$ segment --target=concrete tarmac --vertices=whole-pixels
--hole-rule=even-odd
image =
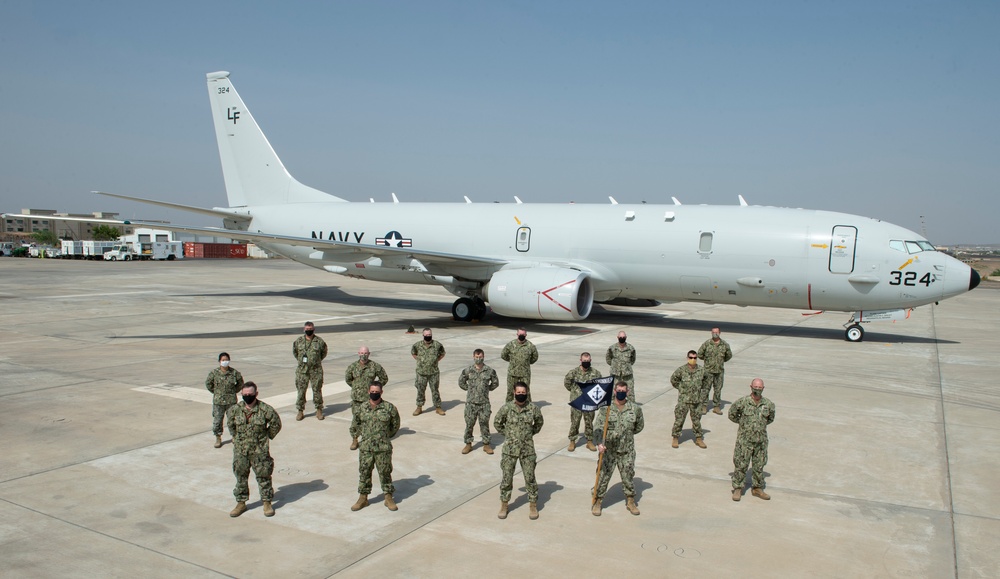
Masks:
[[[0,441],[0,575],[7,577],[395,577],[619,575],[732,577],[993,577],[1000,568],[1000,496],[992,491],[1000,472],[1000,390],[995,359],[1000,347],[1000,292],[989,282],[967,295],[916,310],[906,322],[870,324],[862,344],[843,340],[844,313],[804,316],[798,311],[684,303],[648,308],[600,308],[580,323],[545,323],[492,316],[476,324],[452,322],[449,294],[431,286],[390,285],[342,278],[286,261],[211,260],[117,263],[1,258],[0,263]],[[462,456],[464,394],[456,377],[480,346],[503,381],[507,367],[498,354],[522,324],[541,354],[533,370],[532,391],[546,422],[536,439],[540,519],[531,522],[519,472],[508,519],[498,521],[501,435],[493,433],[496,455],[481,451],[477,426],[474,452]],[[629,515],[616,472],[599,518],[589,512],[597,455],[582,446],[566,451],[569,411],[563,377],[587,350],[604,373],[604,352],[623,328],[637,349],[636,388],[647,426],[637,438],[636,488],[641,516]],[[687,423],[678,449],[669,448],[676,394],[667,377],[718,325],[736,354],[726,368],[725,405],[748,393],[751,378],[761,376],[777,408],[765,473],[769,502],[745,494],[741,502],[730,500],[736,425],[712,412],[704,417],[706,450],[695,446]],[[210,396],[203,383],[221,351],[280,413],[284,427],[272,444],[276,516],[265,519],[252,475],[249,511],[235,520],[227,515],[234,504],[231,443],[213,449]],[[403,420],[393,458],[398,512],[386,510],[376,476],[370,507],[349,511],[358,494],[357,452],[349,450],[350,403],[342,374],[363,343],[390,374],[384,397],[398,406]],[[309,319],[331,348],[325,364],[325,420],[295,421],[292,342]],[[409,328],[431,327],[448,352],[441,364],[445,415],[412,415],[415,397]],[[503,387],[492,395],[494,413],[503,404]]]

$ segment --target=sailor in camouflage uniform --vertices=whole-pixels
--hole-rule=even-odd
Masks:
[[[701,448],[707,448],[704,442],[700,419],[701,415],[700,408],[702,392],[704,385],[704,373],[703,368],[697,365],[697,352],[691,349],[687,355],[687,364],[676,369],[670,379],[672,386],[679,390],[678,399],[675,409],[675,421],[672,431],[672,448],[678,448],[680,434],[687,415],[690,415],[695,439],[695,444]]]
[[[354,416],[351,427],[360,433],[359,446],[359,497],[356,503],[351,507],[351,511],[357,511],[369,505],[368,496],[372,488],[372,473],[373,467],[377,470],[386,507],[391,511],[399,510],[393,498],[394,488],[392,481],[392,447],[391,438],[396,435],[400,427],[400,416],[394,405],[382,399],[382,385],[377,380],[369,385],[369,403],[363,406],[359,413]]]
[[[594,503],[592,509],[592,515],[600,516],[602,508],[601,504],[613,472],[617,466],[621,477],[623,492],[626,498],[626,508],[633,515],[640,515],[635,500],[635,490],[633,482],[636,455],[634,436],[644,429],[644,421],[641,407],[628,399],[628,385],[623,381],[618,381],[615,387],[615,399],[613,403],[598,410],[598,448],[602,454],[603,461]],[[607,436],[603,436],[603,424],[607,420]]]
[[[440,342],[433,340],[431,328],[423,328],[423,340],[414,344],[411,348],[411,355],[416,361],[416,372],[414,385],[417,391],[416,402],[416,408],[412,415],[420,415],[426,399],[426,388],[430,387],[432,398],[436,413],[442,416],[446,414],[441,405],[441,399],[439,391],[440,373],[438,362],[445,357],[445,348]]]
[[[529,501],[529,518],[535,520],[539,517],[537,509],[538,487],[535,476],[536,456],[533,440],[533,436],[539,432],[543,425],[543,418],[540,410],[535,404],[528,402],[528,386],[519,381],[514,387],[514,401],[505,403],[494,418],[494,428],[505,437],[502,449],[501,468],[502,472],[501,493],[501,506],[497,518],[506,519],[508,512],[508,503],[512,494],[514,470],[518,462],[520,462]]]
[[[358,353],[359,359],[348,366],[345,372],[345,381],[351,390],[351,400],[352,418],[357,415],[360,409],[369,402],[369,385],[377,379],[384,387],[388,380],[388,375],[382,366],[377,362],[370,360],[370,349],[366,346],[360,346]],[[352,442],[349,450],[356,450],[358,446],[358,439],[359,433],[354,429],[353,422],[350,431]]]
[[[263,506],[263,514],[268,517],[275,515],[271,502],[274,494],[271,477],[275,464],[269,453],[269,441],[275,438],[281,428],[281,420],[276,411],[269,405],[257,399],[258,390],[254,382],[246,382],[241,389],[242,401],[230,407],[227,414],[227,426],[233,440],[233,470],[236,480],[236,485],[233,492],[238,504],[230,513],[230,517],[237,517],[247,510],[246,503],[249,497],[248,477],[252,467],[256,478]]]
[[[295,382],[297,393],[296,405],[298,412],[295,420],[304,420],[305,397],[307,389],[311,386],[316,414],[316,419],[324,420],[322,390],[324,378],[322,363],[328,353],[328,349],[324,340],[318,336],[314,335],[315,330],[313,322],[307,321],[304,325],[304,335],[297,338],[293,344],[293,355],[297,361],[297,366],[295,376]]]
[[[473,435],[473,426],[479,421],[484,453],[491,454],[495,453],[491,446],[489,421],[491,413],[491,406],[488,394],[499,386],[498,377],[495,370],[484,364],[485,354],[482,349],[475,349],[473,355],[474,364],[462,370],[458,380],[459,388],[467,392],[467,397],[465,409],[465,419],[466,427],[464,435],[465,445],[461,453],[466,454],[472,451]]]
[[[587,382],[601,377],[601,372],[591,366],[591,355],[587,352],[583,352],[580,356],[580,365],[569,371],[564,378],[564,386],[569,392],[569,401],[571,402],[581,396],[582,392],[578,382]],[[594,430],[593,426],[594,418],[594,412],[584,412],[571,406],[570,427],[568,437],[569,443],[567,449],[570,453],[574,451],[579,437],[579,430],[581,419],[583,420],[587,449],[593,451],[597,450],[593,442]]]
[[[701,414],[706,414],[709,395],[713,390],[713,413],[722,415],[722,404],[721,393],[724,383],[724,364],[732,358],[732,351],[728,343],[720,338],[720,328],[711,328],[712,337],[701,345],[698,351],[698,358],[704,360],[705,382],[702,398]]]
[[[742,397],[731,405],[728,416],[731,421],[739,425],[733,458],[734,470],[732,477],[732,498],[735,502],[740,500],[744,486],[747,468],[752,464],[752,495],[767,501],[771,498],[764,490],[764,467],[767,462],[768,439],[766,429],[775,419],[775,404],[762,396],[764,385],[762,379],[756,378],[751,381],[751,395]]]
[[[212,431],[216,438],[214,447],[219,449],[222,445],[221,436],[223,432],[223,423],[227,409],[237,402],[237,396],[244,385],[244,380],[240,372],[230,366],[230,355],[223,351],[218,357],[220,366],[212,370],[208,375],[205,382],[206,389],[213,393],[213,424]]]
[[[530,390],[531,374],[531,365],[538,361],[538,350],[527,338],[527,331],[523,328],[517,328],[517,338],[506,344],[501,353],[501,359],[509,363],[507,377],[507,386],[506,403],[514,400],[514,385],[518,382],[522,382],[529,387],[528,402],[531,402]]]
[[[627,336],[624,331],[620,331],[617,336],[617,343],[610,345],[606,353],[606,362],[610,368],[610,373],[616,380],[620,380],[626,383],[628,387],[628,394],[627,399],[632,402],[635,402],[634,385],[633,366],[636,360],[636,350],[631,344],[627,343]]]

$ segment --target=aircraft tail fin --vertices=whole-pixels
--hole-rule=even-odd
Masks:
[[[289,174],[231,83],[228,72],[222,71],[206,74],[217,139],[229,203],[231,207],[311,202],[347,201],[301,184]]]

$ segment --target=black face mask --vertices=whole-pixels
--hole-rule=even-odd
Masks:
[[[304,332],[306,336],[310,336],[310,337],[314,335],[314,330],[305,330]]]
[[[515,397],[516,402],[523,403],[527,401],[527,394],[515,394],[514,399]]]
[[[518,334],[517,339],[522,342],[526,340],[526,335],[519,335]]]
[[[426,342],[431,342],[433,338],[431,337],[433,336],[424,336],[423,339]]]
[[[252,394],[248,395],[242,395],[242,398],[247,405],[249,405],[253,404],[256,399],[256,394]]]
[[[581,362],[581,367],[585,369],[589,369],[591,366],[591,362],[589,361],[585,361]]]
[[[617,391],[615,394],[617,400],[622,401],[627,399],[627,391]]]
[[[370,400],[374,401],[378,401],[381,397],[381,393],[375,392],[370,392],[369,394]]]
[[[619,337],[618,340],[618,341],[620,344],[624,344],[625,343],[627,338],[623,337]]]

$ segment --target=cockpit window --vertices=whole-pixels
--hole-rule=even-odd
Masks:
[[[897,251],[906,252],[910,254],[919,253],[925,251],[936,251],[936,248],[929,242],[924,240],[916,241],[890,240],[889,247]]]

